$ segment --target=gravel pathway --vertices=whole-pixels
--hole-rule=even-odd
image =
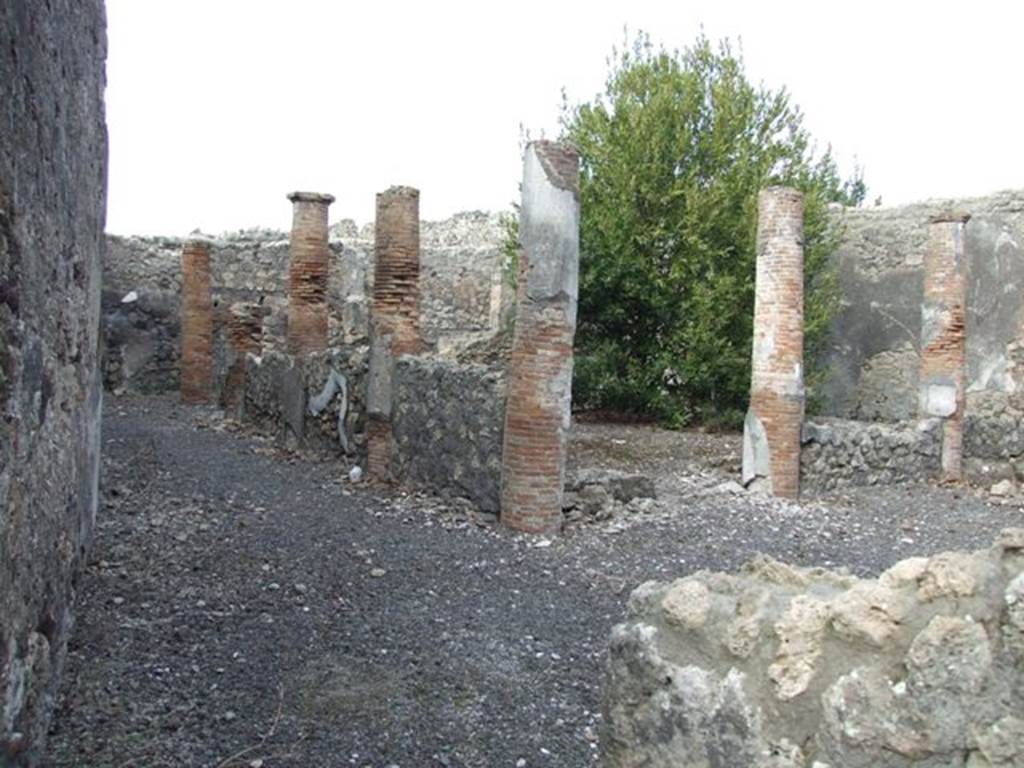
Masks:
[[[986,545],[1001,527],[1024,524],[1020,505],[965,489],[921,485],[875,489],[787,504],[739,492],[730,484],[739,451],[736,437],[666,432],[644,427],[581,425],[574,431],[572,465],[641,469],[657,479],[660,499],[649,511],[576,526],[554,541],[524,537],[477,522],[460,506],[418,494],[389,493],[340,479],[338,465],[280,454],[266,441],[233,431],[208,410],[179,406],[169,399],[124,397],[107,401],[104,428],[104,506],[91,561],[79,585],[78,616],[50,749],[53,766],[200,766],[264,768],[355,765],[382,768],[541,766],[572,768],[597,764],[603,648],[632,588],[645,580],[674,578],[702,568],[733,569],[760,551],[795,563],[843,566],[869,575],[908,555]]]

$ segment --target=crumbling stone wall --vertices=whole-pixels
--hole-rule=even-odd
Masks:
[[[235,417],[242,415],[247,379],[247,359],[249,355],[260,356],[263,346],[263,327],[266,314],[265,309],[262,305],[245,302],[239,302],[229,306],[228,335],[233,359],[228,368],[221,395],[221,403],[227,412]]]
[[[78,574],[89,544],[97,510],[100,412],[98,335],[106,182],[106,136],[103,101],[106,42],[104,7],[100,0],[5,0],[0,6],[0,380],[0,754],[0,766],[39,765],[73,618],[72,604]]]
[[[832,340],[826,362],[831,375],[822,392],[826,413],[848,418],[888,421],[915,418],[918,407],[918,386],[925,254],[928,248],[929,220],[941,210],[958,210],[972,215],[965,231],[963,248],[968,264],[966,329],[968,419],[972,410],[971,395],[1015,404],[1024,390],[1024,370],[1018,362],[1024,338],[1024,202],[1024,189],[978,198],[955,200],[933,200],[906,206],[835,210],[833,214],[847,231],[836,257],[843,307],[833,326]]]
[[[942,423],[937,419],[891,423],[878,423],[819,417],[804,423],[802,434],[802,447],[800,460],[801,486],[808,491],[826,491],[849,486],[881,485],[902,482],[919,482],[937,475],[940,468],[940,455],[942,444]]]
[[[821,396],[826,414],[871,421],[901,421],[914,418],[919,410],[919,382],[922,366],[922,308],[925,302],[925,263],[929,248],[929,227],[934,216],[950,209],[970,214],[969,224],[946,223],[962,229],[961,251],[966,269],[966,315],[964,319],[966,368],[963,438],[963,472],[969,480],[1010,479],[1016,482],[1024,480],[1024,446],[1014,435],[1024,415],[1024,354],[1024,207],[1024,191],[1016,189],[977,199],[936,200],[895,208],[838,209],[833,212],[847,232],[836,256],[843,306],[834,324],[826,362],[829,374]]]
[[[179,388],[180,350],[181,251],[187,238],[108,236],[103,290],[104,384],[107,389],[149,392],[175,391]],[[514,304],[514,289],[508,281],[499,215],[478,213],[460,213],[445,221],[421,223],[420,327],[425,343],[452,356],[467,345],[487,338],[508,325],[509,310]],[[266,310],[262,344],[268,350],[286,350],[289,262],[289,234],[256,228],[211,238],[211,278],[214,306],[214,388],[219,390],[233,361],[229,335],[230,305],[240,302],[261,304]],[[327,293],[328,315],[328,346],[334,348],[366,344],[368,335],[368,300],[373,284],[374,225],[359,227],[348,219],[329,227],[330,264]]]
[[[1024,765],[1024,528],[1004,531],[991,549],[971,553],[955,552],[904,560],[874,579],[858,579],[841,572],[791,567],[767,558],[757,559],[735,574],[699,572],[670,583],[646,582],[631,595],[627,622],[614,628],[611,644],[602,747],[607,767],[692,768],[711,766],[793,768],[893,768],[963,766],[974,768],[1013,768]]]
[[[243,421],[276,441],[281,447],[343,458],[361,464],[366,444],[366,396],[367,350],[362,347],[354,350],[329,350],[296,357],[278,350],[264,351],[260,356],[246,355],[246,382],[242,412]],[[343,402],[337,388],[330,386],[333,372],[345,376],[347,401],[343,421],[339,424]],[[327,388],[324,407],[313,414],[309,406]],[[339,433],[344,428],[344,439]]]
[[[394,404],[392,421],[394,474],[404,483],[428,487],[445,495],[468,498],[482,511],[494,514],[499,512],[502,437],[507,391],[507,374],[503,367],[425,357],[405,356],[397,362],[393,388]]]
[[[187,239],[162,237],[150,238],[109,236],[106,256],[103,302],[104,356],[104,385],[110,390],[123,389],[146,392],[174,391],[179,388],[180,366],[181,252]],[[270,351],[287,349],[289,245],[288,234],[264,230],[247,230],[210,239],[210,268],[213,308],[214,345],[213,360],[214,389],[219,393],[234,359],[230,337],[230,307],[240,301],[264,307],[262,346]],[[329,346],[336,347],[365,343],[367,334],[367,267],[372,242],[352,236],[355,226],[343,221],[330,239],[330,267],[327,290]]]
[[[510,328],[515,304],[515,278],[510,261],[502,246],[506,233],[500,215],[466,211],[442,222],[421,222],[420,309],[420,330],[424,341],[443,355],[457,356],[469,345],[488,340],[496,333]]]

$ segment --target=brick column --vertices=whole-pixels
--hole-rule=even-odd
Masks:
[[[798,498],[799,480],[801,433],[804,409],[803,356],[803,193],[791,188],[771,187],[759,192],[759,207],[750,406],[744,424],[742,479],[745,485],[782,497]]]
[[[524,159],[520,229],[520,262],[518,294],[504,433],[501,487],[501,521],[510,528],[533,533],[555,533],[561,529],[566,443],[570,420],[571,389],[578,289],[579,227],[578,156],[573,148],[546,140],[529,144]]]
[[[368,477],[379,480],[391,480],[391,383],[395,359],[402,354],[418,354],[423,346],[419,325],[419,272],[420,262],[419,191],[411,187],[397,186],[378,194],[376,200],[374,285],[370,313],[371,347],[367,400],[368,420]]]
[[[928,246],[924,262],[924,287],[922,308],[921,365],[919,381],[919,412],[922,417],[938,417],[944,419],[941,464],[943,479],[958,480],[962,478],[962,450],[965,397],[965,379],[966,257],[964,249],[965,227],[970,217],[967,213],[943,212],[931,220]]]
[[[287,336],[288,351],[295,356],[326,349],[328,334],[328,313],[327,298],[329,259],[328,232],[328,206],[335,200],[332,195],[304,192],[293,192],[287,197],[293,204],[293,221],[291,235],[289,280],[289,302]]]
[[[229,309],[228,323],[229,339],[234,358],[226,377],[223,393],[223,403],[225,410],[236,415],[240,412],[244,399],[246,376],[246,358],[248,354],[260,355],[262,348],[263,320],[268,311],[260,304],[240,302],[232,305]]]
[[[211,289],[209,243],[203,240],[194,239],[186,242],[182,254],[181,354],[180,367],[180,388],[182,401],[189,403],[203,403],[212,400],[213,311]]]

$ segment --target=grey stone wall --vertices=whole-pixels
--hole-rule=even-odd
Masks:
[[[980,393],[968,397],[967,413],[964,430],[965,471],[970,479],[976,482],[989,482],[1009,480],[1014,487],[1024,482],[1024,413],[1016,398],[1002,398]]]
[[[966,228],[966,249],[968,264],[967,329],[968,392],[977,403],[978,396],[1006,401],[1024,390],[1024,370],[1020,368],[1024,306],[1024,189],[979,198],[956,200],[934,200],[895,208],[840,209],[834,212],[847,231],[836,258],[844,306],[834,325],[831,349],[827,361],[831,376],[822,393],[827,414],[866,420],[893,421],[916,417],[924,254],[927,246],[928,218],[941,210],[962,210],[973,215]]]
[[[110,390],[172,391],[178,388],[180,341],[181,250],[185,237],[109,237],[105,266],[103,309],[105,386]],[[440,351],[453,354],[466,345],[492,334],[504,325],[515,293],[506,279],[500,218],[497,214],[463,213],[444,221],[421,223],[421,325],[425,339]],[[227,234],[211,239],[211,272],[215,318],[215,387],[222,383],[230,356],[226,325],[228,307],[237,301],[262,302],[269,310],[265,320],[264,349],[285,350],[289,246],[287,233],[256,229]],[[373,225],[358,226],[344,219],[330,227],[331,262],[328,294],[330,347],[338,348],[363,344],[368,336],[368,302],[373,280]]]
[[[808,491],[824,491],[842,487],[922,481],[938,474],[942,435],[941,421],[934,419],[893,423],[876,423],[838,419],[818,418],[804,423],[800,461],[801,487]]]
[[[249,355],[247,359],[245,397],[242,412],[242,421],[275,440],[279,446],[294,450],[303,450],[335,457],[343,457],[354,463],[360,463],[365,452],[367,347],[363,345],[352,349],[324,351],[297,358],[278,350],[267,351],[260,356]],[[343,402],[339,394],[332,396],[324,408],[315,414],[310,412],[310,403],[323,392],[333,372],[343,375],[347,381],[347,406],[344,421],[346,452],[339,434],[339,412]]]
[[[106,47],[105,16],[102,0],[6,0],[0,4],[0,308],[0,668],[0,766],[32,766],[40,763],[72,622],[75,585],[94,527],[98,490],[100,403],[98,340],[101,259],[105,213],[107,145],[103,103]]]
[[[468,344],[493,336],[495,332],[509,327],[515,299],[515,278],[501,245],[505,236],[500,215],[477,212],[459,213],[444,222],[425,222],[421,224],[420,310],[422,338],[443,354],[459,351]]]
[[[180,342],[181,250],[186,238],[109,237],[105,268],[103,310],[105,387],[112,390],[171,391],[178,389]],[[211,280],[214,303],[214,387],[221,386],[231,358],[227,327],[228,307],[239,301],[262,303],[269,310],[264,322],[264,350],[284,350],[286,343],[289,244],[287,234],[263,230],[247,230],[214,238],[211,244]],[[335,347],[357,344],[366,339],[367,266],[373,246],[358,238],[331,239],[331,267],[328,291],[330,344]]]
[[[893,768],[963,766],[970,768],[1013,768],[1024,765],[1024,529],[1005,530],[991,550],[947,553],[901,561],[874,580],[857,579],[844,573],[792,567],[766,558],[752,562],[735,574],[699,572],[671,583],[647,582],[631,595],[627,621],[614,629],[611,640],[602,747],[607,768],[705,768],[709,766],[757,766],[761,768]]]
[[[404,483],[428,487],[445,495],[467,498],[483,511],[495,514],[499,512],[502,439],[507,391],[507,375],[501,367],[432,358],[405,356],[397,361],[393,386],[394,405],[392,414],[394,475]]]

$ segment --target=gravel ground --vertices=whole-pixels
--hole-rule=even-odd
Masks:
[[[597,764],[604,643],[632,588],[649,579],[670,579],[701,569],[733,569],[758,552],[801,564],[844,566],[859,574],[873,574],[905,556],[986,545],[1001,527],[1024,524],[1020,500],[995,499],[966,488],[923,485],[879,488],[785,504],[739,491],[733,483],[740,445],[736,437],[660,431],[649,427],[585,424],[573,430],[571,466],[640,470],[656,478],[660,500],[646,511],[574,526],[556,541],[524,537],[479,522],[465,507],[418,494],[389,493],[343,480],[338,465],[280,453],[265,441],[235,431],[211,410],[179,406],[168,398],[108,399],[104,427],[104,506],[92,558],[80,585],[78,616],[50,749],[53,766],[224,766],[533,767],[571,768]]]

